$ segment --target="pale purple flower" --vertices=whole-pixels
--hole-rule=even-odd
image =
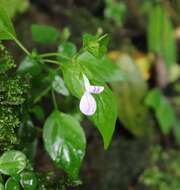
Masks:
[[[87,77],[83,74],[83,78],[84,82],[85,91],[82,97],[81,96],[80,104],[79,106],[82,113],[88,116],[89,116],[93,115],[96,111],[96,103],[95,98],[91,95],[94,94],[100,94],[104,89],[104,87],[102,86],[96,86],[90,85],[90,83]]]

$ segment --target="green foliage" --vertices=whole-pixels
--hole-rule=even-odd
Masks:
[[[77,49],[75,45],[73,43],[69,42],[64,42],[60,44],[58,48],[58,52],[59,52],[62,60],[62,58],[66,59],[68,57],[72,57],[77,53]]]
[[[168,189],[174,190],[178,190],[180,187],[179,178],[180,172],[179,174],[180,164],[180,156],[178,151],[174,150],[164,151],[159,147],[154,147],[156,148],[152,148],[151,155],[151,160],[148,167],[147,167],[143,173],[140,178],[140,181],[144,184],[151,190],[170,190]]]
[[[58,75],[57,74],[54,78],[53,82],[52,83],[52,87],[54,91],[65,96],[68,96],[69,94],[69,92],[64,83],[63,79]]]
[[[8,14],[11,18],[15,16],[17,12],[18,13],[21,13],[25,11],[26,11],[29,6],[29,4],[28,0],[7,0],[9,1],[5,0],[0,0],[0,5],[5,8]]]
[[[97,36],[95,36],[88,34],[84,34],[83,37],[83,46],[84,50],[88,51],[89,52],[96,57],[101,57],[107,53],[107,47],[109,40],[109,38],[107,34],[104,35],[100,37],[96,35]]]
[[[72,116],[62,113],[58,111],[54,111],[48,118],[45,123],[43,130],[43,137],[46,149],[53,161],[56,163],[57,167],[61,168],[68,173],[69,177],[73,180],[77,180],[80,166],[85,153],[86,142],[84,133],[80,125]]]
[[[123,25],[125,20],[127,9],[126,5],[123,1],[113,0],[106,0],[106,8],[104,13],[106,18],[107,18],[115,22],[116,25],[121,26]]]
[[[0,185],[0,190],[4,190],[4,186],[1,182]]]
[[[84,51],[86,52],[81,53],[77,58],[72,60],[72,63],[66,63],[63,67],[63,72],[64,80],[71,93],[78,98],[81,98],[84,92],[84,86],[82,77],[83,73],[86,74],[92,83],[93,84],[105,86],[105,89],[103,93],[97,95],[96,99],[97,105],[97,111],[92,118],[92,120],[95,124],[99,130],[103,138],[104,142],[104,147],[106,148],[109,146],[114,130],[117,114],[116,100],[115,99],[112,92],[105,83],[105,81],[111,81],[113,77],[117,80],[117,78],[122,80],[121,72],[118,72],[116,66],[111,65],[112,63],[105,58],[98,59],[88,52]],[[115,72],[118,75],[114,75]]]
[[[176,44],[174,34],[174,29],[171,21],[165,9],[161,4],[158,4],[154,6],[149,16],[148,31],[147,36],[148,34],[148,46],[150,51],[155,53],[158,54],[163,57],[165,62],[167,66],[168,67],[176,63]]]
[[[85,51],[77,57],[77,61],[84,71],[85,72],[89,73],[90,76],[93,76],[93,78],[99,81],[110,82],[114,81],[118,81],[125,80],[126,78],[126,77],[116,65],[112,62],[105,56],[99,59],[94,56],[88,52],[86,51]]]
[[[54,28],[52,26],[40,25],[34,24],[31,26],[32,36],[33,40],[38,43],[45,44],[49,44],[54,43],[57,39],[59,35],[58,31]]]
[[[7,40],[12,39],[16,36],[15,31],[13,27],[12,23],[5,9],[1,6],[0,7],[0,40]]]
[[[15,175],[19,174],[26,166],[26,157],[23,153],[19,151],[11,150],[12,151],[7,151],[4,153],[3,154],[0,158],[0,172],[6,175],[14,176]]]
[[[37,183],[38,185],[37,178],[34,172],[28,171],[23,171],[20,175],[20,182],[24,190],[36,190],[37,188]]]
[[[118,59],[117,58],[117,63],[116,63],[121,71],[126,74],[128,79],[123,81],[115,82],[111,83],[111,85],[117,97],[118,103],[118,110],[119,108],[118,115],[120,120],[127,129],[131,131],[134,135],[139,136],[141,136],[146,133],[147,129],[146,125],[147,121],[147,109],[144,105],[143,102],[145,95],[147,91],[147,85],[143,78],[142,77],[140,72],[137,66],[133,61],[131,57],[127,55],[123,55],[123,56]]]
[[[159,89],[154,89],[150,91],[149,92],[147,96],[145,101],[146,105],[153,109],[155,113],[157,119],[159,123],[161,130],[164,134],[168,134],[171,130],[174,124],[175,124],[176,118],[175,113],[172,107],[168,101],[161,93]]]
[[[5,190],[20,190],[20,185],[19,184],[14,178],[10,177],[6,182],[5,186]]]
[[[108,86],[105,86],[105,89],[103,93],[99,94],[96,98],[97,105],[97,109],[96,113],[92,116],[92,120],[95,124],[99,130],[103,138],[104,143],[104,147],[106,150],[109,146],[112,138],[113,132],[114,134],[115,125],[117,117],[117,103],[115,98],[112,92]]]

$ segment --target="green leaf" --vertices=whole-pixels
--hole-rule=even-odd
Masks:
[[[55,28],[51,26],[43,25],[33,24],[31,27],[32,37],[35,42],[45,44],[51,44],[55,42],[56,42],[57,39],[59,35],[59,33]]]
[[[121,71],[111,60],[104,56],[103,58],[99,59],[98,59],[88,52],[84,52],[78,56],[77,61],[81,66],[84,70],[84,72],[86,72],[90,74],[95,79],[101,81],[109,82],[116,81],[121,81],[126,79],[126,77]]]
[[[19,173],[25,168],[26,164],[26,157],[23,153],[19,151],[12,150],[10,151],[6,151],[0,158],[0,172],[6,175],[10,175],[11,176],[15,175]]]
[[[84,133],[80,125],[72,116],[62,113],[58,111],[54,111],[48,118],[45,123],[43,130],[43,138],[45,146],[46,149],[52,159],[56,164],[58,167],[63,169],[69,176],[71,178],[74,180],[78,180],[78,174],[81,163],[85,153],[86,141]]]
[[[20,176],[20,182],[24,190],[36,190],[37,188],[37,178],[34,172],[29,171],[25,171],[21,173]]]
[[[6,9],[9,16],[12,18],[14,17],[16,13],[21,13],[25,11],[26,11],[29,6],[29,1],[27,0],[7,0],[9,1],[5,0],[0,0],[0,5]]]
[[[56,92],[65,96],[68,96],[69,94],[69,92],[64,83],[63,79],[58,75],[57,74],[54,78],[53,82],[52,83],[52,87],[54,90]]]
[[[72,43],[70,42],[64,42],[60,44],[58,48],[58,52],[62,53],[60,55],[60,57],[64,58],[63,57],[65,58],[68,57],[72,57],[76,54],[77,50],[76,46]]]
[[[114,130],[117,117],[117,103],[115,97],[114,97],[112,92],[107,85],[106,87],[105,85],[105,90],[100,94],[99,94],[96,96],[95,97],[97,105],[97,109],[95,113],[91,118],[94,123],[99,130],[103,138],[104,144],[104,148],[106,149],[108,148],[111,141]],[[97,85],[98,85],[98,83],[94,83]]]
[[[1,182],[0,185],[0,190],[4,190],[4,186]]]
[[[41,63],[37,61],[32,59],[29,57],[25,57],[20,64],[17,71],[20,73],[28,73],[32,75],[33,76],[37,76],[41,73],[42,69],[42,67]]]
[[[15,32],[13,25],[5,9],[1,6],[0,7],[0,40],[7,40],[14,39],[16,35]]]
[[[152,10],[149,17],[148,30],[148,42],[149,50],[162,56],[164,59],[167,66],[168,67],[176,63],[176,44],[175,40],[174,31],[171,20],[170,19],[166,12],[166,10],[159,4],[157,4]]]
[[[87,51],[89,52],[96,57],[101,57],[106,54],[107,50],[107,46],[109,41],[109,38],[107,34],[104,34],[106,35],[100,37],[98,36],[93,36],[89,34],[84,34],[83,37],[83,48]]]
[[[117,97],[118,109],[118,116],[124,127],[126,128],[132,133],[137,136],[143,136],[146,132],[147,128],[145,127],[147,122],[147,109],[143,102],[145,96],[147,92],[147,85],[143,78],[142,77],[140,71],[139,71],[137,66],[129,55],[124,55],[117,59],[116,63],[120,70],[127,75],[128,80],[121,81],[117,82],[112,82],[111,85],[113,91]]]
[[[155,112],[156,117],[158,121],[162,131],[164,134],[168,134],[172,128],[175,122],[175,118],[176,118],[174,111],[172,107],[165,97],[163,96],[159,90],[160,89],[152,89],[148,94],[145,101],[146,105],[152,108]]]
[[[67,86],[69,91],[76,97],[78,98],[81,97],[84,91],[83,81],[82,80],[82,76],[81,67],[78,65],[80,64],[74,63],[69,62],[65,64],[62,64],[62,68],[64,81],[66,85]]]
[[[20,190],[20,185],[19,184],[14,178],[10,177],[6,182],[5,186],[5,190]]]

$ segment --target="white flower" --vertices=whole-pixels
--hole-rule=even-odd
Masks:
[[[84,85],[85,87],[85,91],[82,97],[81,96],[80,104],[79,106],[82,113],[88,116],[89,116],[93,115],[96,111],[96,103],[95,98],[91,95],[94,94],[100,94],[104,89],[104,87],[102,86],[96,86],[90,85],[90,83],[87,77],[83,74]]]

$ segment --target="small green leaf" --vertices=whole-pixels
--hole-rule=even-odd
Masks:
[[[37,188],[37,178],[34,172],[29,171],[25,171],[21,173],[20,176],[20,182],[22,186],[24,189],[25,190],[36,190]]]
[[[59,35],[59,33],[54,27],[50,26],[43,25],[33,24],[31,27],[32,37],[35,42],[45,44],[51,44],[55,42],[56,42],[57,39]]]
[[[63,57],[65,58],[68,57],[72,57],[76,54],[77,50],[76,46],[72,43],[70,42],[64,42],[60,44],[58,48],[58,52],[62,53],[60,55],[60,57],[64,58]]]
[[[45,123],[43,130],[43,138],[45,146],[46,149],[52,159],[56,164],[59,168],[61,168],[68,174],[71,179],[76,180],[78,179],[78,175],[80,166],[85,153],[86,141],[84,133],[80,125],[72,116],[62,113],[58,111],[54,111],[48,118]]]
[[[107,85],[106,87],[105,85],[105,89],[100,95],[99,93],[96,97],[97,109],[95,113],[92,117],[92,121],[94,122],[96,126],[99,130],[103,138],[104,144],[104,148],[107,149],[111,141],[112,137],[115,127],[117,116],[117,103],[115,97],[114,97],[112,92]],[[97,84],[96,82],[95,84]]]
[[[11,176],[15,175],[19,173],[25,168],[26,164],[26,157],[23,153],[19,151],[12,150],[10,151],[6,151],[0,158],[0,172],[6,175],[10,175]]]
[[[107,51],[107,47],[109,40],[109,39],[108,35],[104,34],[106,35],[100,37],[98,36],[93,36],[89,34],[84,34],[83,37],[83,46],[84,50],[88,51],[90,53],[96,57],[101,57],[105,55]]]
[[[60,94],[65,95],[63,96],[68,96],[69,94],[69,92],[64,83],[63,79],[58,75],[57,74],[54,78],[53,83],[52,81],[52,86],[54,90],[55,91]]]
[[[0,40],[7,40],[14,39],[16,35],[15,32],[13,25],[5,9],[1,6],[0,7]]]
[[[20,185],[19,184],[14,178],[10,177],[6,182],[5,186],[5,190],[20,190]]]

